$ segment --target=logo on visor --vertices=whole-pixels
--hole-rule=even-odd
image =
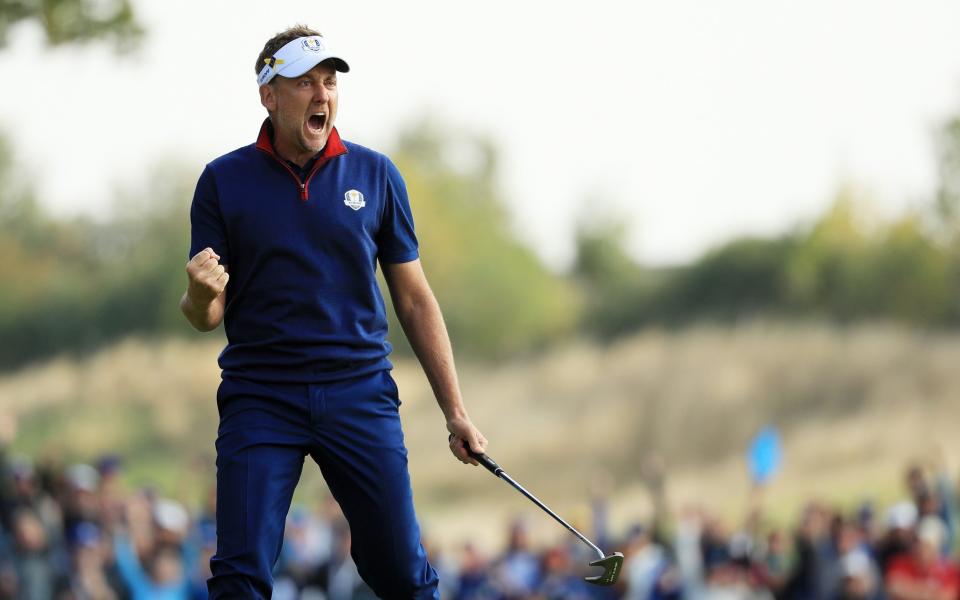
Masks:
[[[311,37],[303,39],[302,43],[302,47],[306,50],[314,52],[319,52],[325,49],[323,42],[317,37]]]
[[[352,209],[356,211],[365,206],[365,203],[363,194],[356,190],[350,190],[345,193],[345,199],[344,204]]]

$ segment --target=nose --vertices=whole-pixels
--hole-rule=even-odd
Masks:
[[[314,90],[314,96],[313,100],[316,102],[325,102],[329,99],[330,91],[321,81],[320,83],[316,84]]]

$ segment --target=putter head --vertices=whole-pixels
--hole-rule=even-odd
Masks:
[[[613,585],[618,579],[624,558],[623,554],[618,551],[604,558],[591,562],[589,566],[597,566],[601,567],[605,570],[601,575],[585,577],[585,581],[594,585],[607,586]]]

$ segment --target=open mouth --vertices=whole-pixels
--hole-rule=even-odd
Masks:
[[[308,120],[308,126],[312,131],[316,132],[320,132],[323,128],[326,121],[326,117],[325,113],[317,113],[310,116]]]

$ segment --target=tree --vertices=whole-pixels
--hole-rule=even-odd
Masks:
[[[577,229],[575,244],[576,253],[572,273],[584,302],[580,329],[601,339],[611,339],[635,330],[650,318],[650,303],[653,279],[644,269],[628,256],[625,250],[626,230],[622,221],[612,219],[584,221]]]
[[[952,237],[960,237],[960,115],[947,121],[940,132],[937,140],[939,159],[939,183],[935,205],[938,215]]]
[[[658,304],[662,316],[672,321],[702,318],[734,319],[775,313],[784,310],[786,295],[786,266],[795,244],[794,238],[788,236],[774,239],[754,238],[736,239],[710,252],[687,267],[679,269],[666,287]]]
[[[458,350],[480,357],[499,358],[537,348],[569,332],[575,326],[577,306],[574,292],[566,282],[547,271],[531,249],[521,244],[511,230],[502,196],[497,187],[497,154],[492,144],[483,137],[452,134],[435,123],[421,122],[401,134],[398,146],[391,154],[405,178],[417,227],[424,267],[442,307],[452,340]],[[406,342],[395,337],[398,349],[406,349]],[[400,331],[394,320],[391,331]]]
[[[891,223],[869,218],[868,203],[848,188],[841,192],[832,208],[799,241],[789,260],[788,271],[789,305],[799,311],[827,316],[845,321],[868,318],[882,318],[922,325],[940,325],[956,321],[955,279],[950,256],[919,214],[907,214]]]
[[[84,346],[87,337],[79,327],[89,327],[101,279],[99,275],[103,266],[96,253],[96,240],[101,239],[99,228],[88,221],[57,222],[47,216],[27,185],[17,179],[9,146],[0,135],[0,251],[5,259],[0,262],[0,339],[5,340],[0,352],[0,366],[9,367],[55,351],[76,349]],[[143,31],[128,0],[0,0],[0,49],[6,47],[11,29],[18,24],[33,22],[42,27],[50,46],[87,43],[98,40],[113,41],[116,51],[122,53],[131,50],[141,38]]]
[[[90,42],[96,40],[112,41],[118,52],[126,52],[135,47],[142,37],[143,29],[137,21],[130,0],[0,0],[0,48],[7,46],[10,29],[22,22],[34,22],[42,26],[48,45],[53,46]]]

